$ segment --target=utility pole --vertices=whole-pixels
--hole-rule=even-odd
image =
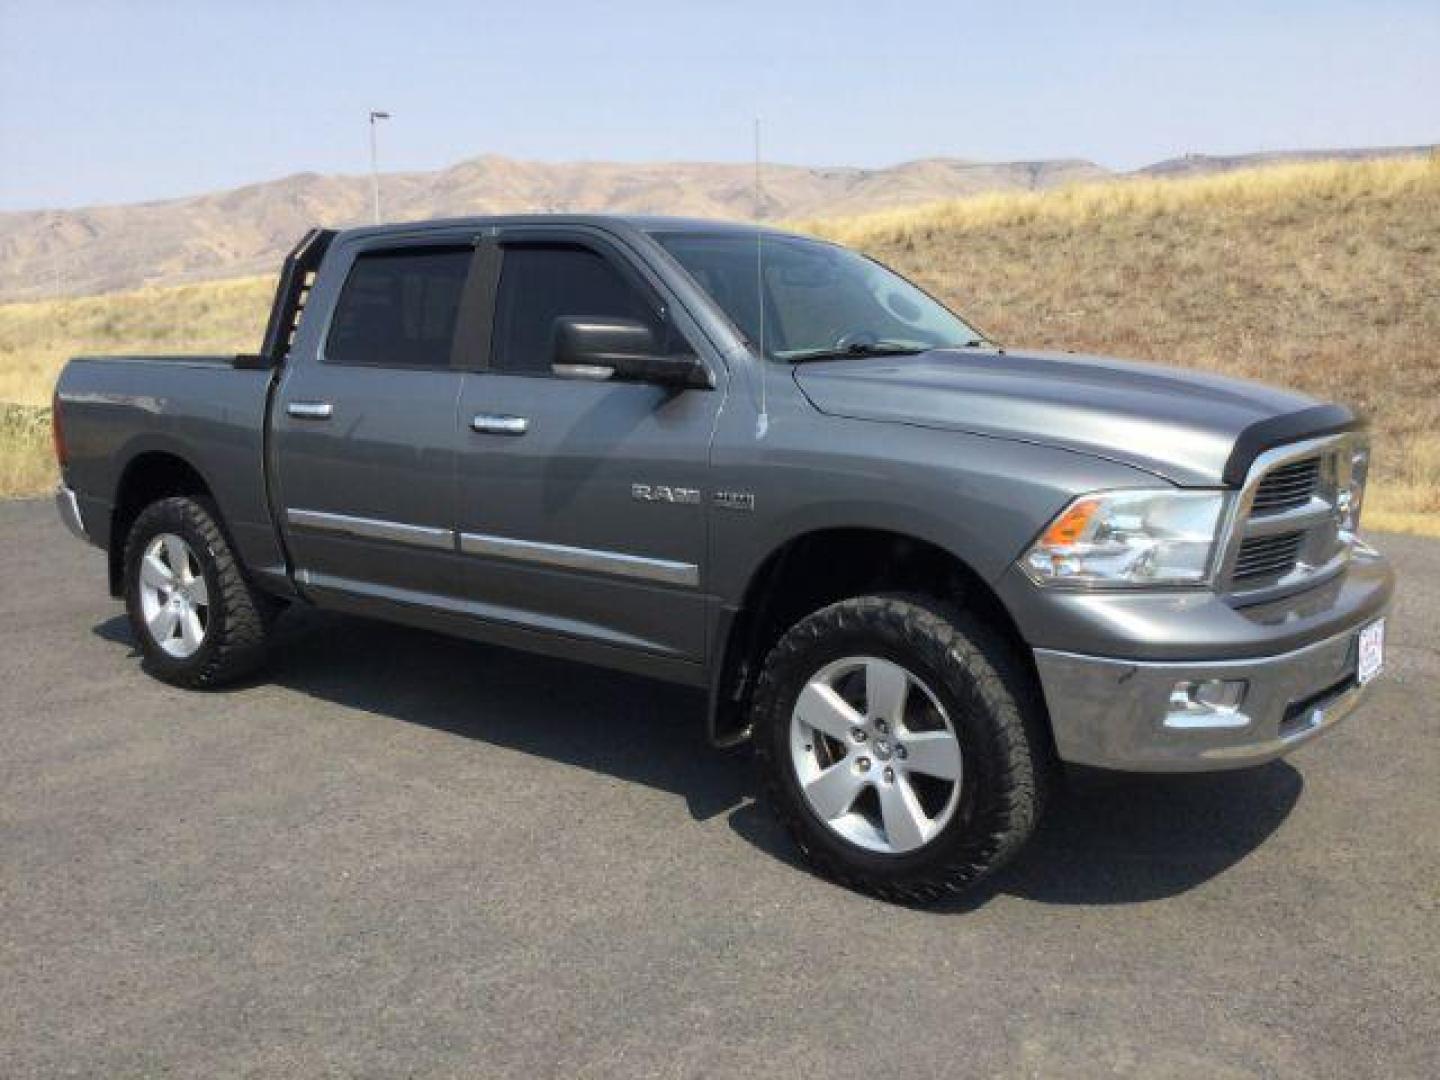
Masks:
[[[371,110],[369,114],[370,146],[373,212],[374,222],[379,225],[381,218],[380,189],[378,167],[377,131],[377,121],[390,119],[390,114],[386,111],[379,111]]]

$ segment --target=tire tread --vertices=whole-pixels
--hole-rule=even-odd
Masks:
[[[182,524],[198,536],[212,566],[219,589],[219,610],[212,612],[210,629],[218,634],[214,648],[206,652],[199,664],[153,662],[149,665],[153,674],[167,682],[190,689],[206,689],[230,683],[254,671],[265,659],[267,639],[276,610],[276,604],[251,585],[219,524],[218,513],[205,503],[189,497],[174,496],[155,501],[138,515],[127,539],[124,560],[127,575],[125,589],[126,600],[138,637],[148,639],[135,614],[133,569],[138,563],[138,552],[162,525]]]
[[[1006,862],[1028,841],[1042,811],[1049,775],[1041,702],[1008,640],[985,626],[966,610],[921,594],[880,594],[839,601],[805,618],[784,634],[765,660],[753,697],[756,755],[763,793],[809,862],[824,875],[848,887],[894,902],[923,904],[965,891]],[[878,630],[927,658],[932,665],[963,677],[949,680],[950,692],[973,698],[988,720],[983,736],[995,745],[1000,766],[989,806],[976,816],[981,828],[962,843],[946,845],[943,856],[920,871],[897,876],[867,871],[810,842],[801,813],[779,788],[788,762],[777,760],[761,730],[761,725],[790,722],[778,699],[786,672],[831,636]]]

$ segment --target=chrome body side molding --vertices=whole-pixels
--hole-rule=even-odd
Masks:
[[[562,568],[608,574],[664,584],[694,587],[699,585],[699,568],[693,564],[586,548],[514,539],[482,534],[465,533],[460,535],[460,550],[467,554],[500,558]]]
[[[409,524],[326,512],[291,508],[286,511],[287,519],[292,526],[422,547],[454,550],[454,531],[449,529]]]
[[[294,527],[442,550],[456,550],[469,555],[499,558],[544,566],[611,575],[660,584],[695,587],[699,585],[699,568],[694,564],[609,551],[472,533],[456,534],[453,530],[318,511],[291,508],[286,511],[287,521]]]

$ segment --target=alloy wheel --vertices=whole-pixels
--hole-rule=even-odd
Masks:
[[[792,713],[790,737],[792,766],[804,797],[815,815],[840,837],[866,850],[899,855],[922,847],[940,833],[954,816],[962,789],[963,765],[960,743],[950,717],[930,688],[915,674],[894,661],[858,655],[830,662],[814,674],[802,688]]]
[[[141,610],[146,629],[156,644],[169,655],[178,659],[185,659],[195,654],[203,644],[210,619],[210,608],[207,585],[198,559],[189,544],[179,535],[172,533],[159,533],[148,543],[141,561],[139,587]]]

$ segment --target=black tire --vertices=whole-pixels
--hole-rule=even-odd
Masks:
[[[169,497],[151,504],[137,516],[127,537],[124,558],[124,596],[131,627],[144,658],[144,669],[162,681],[193,690],[216,687],[251,673],[264,662],[268,632],[279,605],[250,585],[218,521],[218,514],[209,505],[189,497]],[[152,539],[164,532],[179,536],[189,546],[204,578],[208,599],[206,624],[199,649],[184,659],[167,653],[146,625],[141,602],[141,562]]]
[[[763,793],[809,863],[822,874],[852,888],[895,902],[924,903],[965,891],[1009,860],[1027,842],[1040,816],[1051,772],[1050,746],[1033,678],[1019,662],[1009,641],[966,612],[921,595],[881,595],[842,600],[807,617],[786,632],[767,657],[754,694],[752,717],[755,752]],[[790,721],[802,688],[826,664],[847,656],[874,656],[895,662],[922,679],[952,719],[963,757],[963,780],[952,817],[937,834],[917,849],[895,853],[868,850],[842,837],[819,817],[803,794],[790,751]]]

